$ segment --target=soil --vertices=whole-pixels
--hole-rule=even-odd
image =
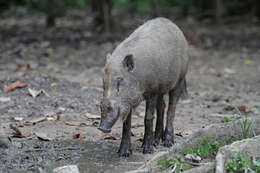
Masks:
[[[122,25],[127,29],[111,34],[94,34],[89,28],[91,18],[82,12],[82,14],[68,14],[57,21],[57,27],[50,29],[44,28],[44,21],[42,16],[27,17],[7,16],[0,22],[1,27],[0,38],[0,98],[7,97],[10,101],[0,103],[0,135],[12,142],[7,149],[0,147],[0,172],[38,172],[42,169],[48,172],[54,167],[71,164],[77,164],[81,172],[122,172],[135,169],[151,158],[154,154],[143,155],[141,145],[144,129],[143,121],[145,108],[143,102],[133,113],[132,134],[133,154],[130,158],[119,159],[116,153],[119,146],[122,127],[122,122],[118,121],[109,135],[101,133],[97,128],[100,114],[99,105],[102,94],[102,69],[104,65],[105,55],[110,52],[136,27],[141,24],[140,20],[127,18],[123,20]],[[260,61],[259,57],[260,51],[260,27],[253,24],[244,23],[228,24],[220,26],[213,26],[188,19],[187,20],[175,21],[184,32],[190,45],[190,65],[187,80],[189,95],[188,99],[180,101],[177,108],[175,122],[175,140],[177,144],[194,131],[209,124],[235,119],[242,116],[260,116]],[[4,93],[2,88],[16,81],[26,82],[28,86]],[[10,127],[10,123],[17,126],[23,133],[31,133],[25,137],[19,138]],[[47,94],[42,93],[34,99],[29,93],[28,88],[39,90],[44,90]],[[27,123],[39,117],[52,117],[37,123]],[[155,154],[168,148],[160,146],[155,149]],[[44,141],[36,136],[41,133],[47,136]],[[29,69],[22,69],[21,65],[29,64]],[[22,117],[22,121],[14,121],[15,117]]]

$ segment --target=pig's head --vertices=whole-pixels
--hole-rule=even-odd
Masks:
[[[109,133],[112,127],[119,118],[125,121],[128,115],[132,108],[138,105],[142,100],[142,93],[137,79],[135,75],[135,65],[134,58],[132,54],[125,55],[121,62],[116,61],[109,53],[106,58],[106,62],[105,69],[103,79],[103,87],[104,89],[103,98],[100,105],[101,111],[101,120],[99,128],[102,132]]]

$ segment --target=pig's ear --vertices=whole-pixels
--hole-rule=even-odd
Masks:
[[[111,58],[111,54],[109,52],[106,56],[106,62]]]
[[[123,65],[125,69],[126,68],[129,72],[133,71],[134,67],[134,62],[133,55],[131,54],[127,55],[126,55],[123,61]]]

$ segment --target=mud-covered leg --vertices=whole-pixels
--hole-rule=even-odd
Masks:
[[[122,138],[119,151],[118,152],[120,157],[129,157],[132,152],[131,145],[130,135],[131,133],[131,112],[132,112],[131,110],[126,120],[124,121],[123,126]]]
[[[149,100],[146,101],[146,108],[144,124],[145,124],[145,131],[143,143],[142,148],[143,146],[143,152],[144,154],[149,153],[153,153],[154,150],[153,145],[154,141],[152,140],[154,139],[153,132],[153,126],[154,112],[156,104],[156,101],[157,97],[154,97]]]
[[[183,86],[183,82],[185,81],[181,81],[177,87],[169,92],[169,102],[167,114],[166,128],[165,129],[163,138],[164,146],[169,147],[171,147],[174,143],[174,128],[173,126],[175,115],[176,106],[182,92]]]
[[[160,139],[163,137],[164,121],[164,116],[165,104],[164,100],[163,95],[159,95],[157,99],[157,106],[156,104],[157,116],[156,125],[154,141],[154,145],[156,146],[160,143]]]

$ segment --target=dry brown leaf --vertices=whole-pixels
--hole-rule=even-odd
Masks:
[[[241,112],[248,113],[252,112],[252,110],[251,110],[246,106],[239,106],[238,108]]]
[[[34,124],[45,121],[46,119],[45,115],[44,117],[40,117],[27,121],[26,122],[26,123],[30,123],[34,125]]]
[[[10,120],[19,121],[23,121],[25,119],[22,117],[11,117]]]
[[[135,136],[133,132],[131,130],[131,136]]]
[[[92,126],[93,126],[97,127],[99,124],[99,122],[98,121],[94,121],[92,124]]]
[[[25,82],[22,83],[18,81],[15,82],[7,86],[4,86],[3,91],[5,93],[9,92],[10,91],[15,90],[17,88],[22,88],[27,86],[27,83]]]
[[[62,112],[61,110],[56,110],[55,112],[57,116],[56,121],[60,121]]]
[[[86,122],[72,121],[68,121],[64,123],[67,125],[74,126],[85,126],[92,125],[92,123],[88,124],[84,123]]]
[[[208,120],[208,119],[205,114],[204,116],[203,114],[202,119],[204,120]]]
[[[28,70],[30,67],[30,65],[28,64],[15,64],[15,68],[19,70],[24,71]]]
[[[217,77],[222,77],[223,75],[220,71],[218,74],[217,72]]]
[[[49,121],[54,121],[55,120],[54,117],[46,117],[46,120]]]
[[[86,113],[86,115],[85,115],[87,119],[92,120],[99,119],[102,117],[100,115],[90,114],[91,113]]]
[[[22,131],[22,130],[12,124],[10,124],[10,128],[15,132],[15,136],[16,135],[19,137],[27,137],[31,136],[31,133]]]
[[[48,136],[47,135],[47,134],[40,132],[35,132],[35,134],[40,140],[47,141],[52,141],[55,139]]]
[[[108,136],[104,137],[104,140],[117,140],[117,138],[115,136],[111,135],[106,135]]]
[[[24,127],[24,125],[23,121],[19,121],[15,123],[17,127]]]
[[[83,139],[81,135],[79,134],[75,134],[73,137],[73,139],[78,139],[79,141],[83,141]]]

